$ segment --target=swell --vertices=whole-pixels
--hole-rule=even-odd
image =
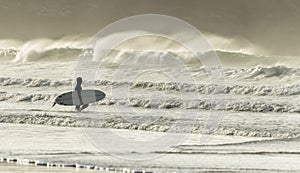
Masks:
[[[129,98],[118,99],[114,98],[107,98],[104,100],[97,103],[103,105],[114,105],[132,107],[136,107],[150,109],[188,109],[211,110],[216,110],[235,111],[258,112],[276,112],[281,113],[285,112],[292,113],[299,113],[300,111],[297,105],[290,105],[282,103],[271,102],[255,101],[242,101],[236,100],[232,101],[216,102],[212,102],[208,99],[190,100],[182,100],[172,99],[162,100],[144,99],[131,97]]]
[[[13,61],[16,62],[29,62],[48,61],[56,61],[60,62],[67,61],[73,61],[77,60],[80,54],[81,50],[80,48],[70,48],[66,47],[68,48],[54,48],[47,50],[28,50],[16,51],[15,57]]]
[[[226,69],[224,70],[225,76],[227,76],[233,78],[252,79],[264,79],[269,78],[276,77],[279,79],[286,77],[292,78],[290,77],[295,76],[300,76],[300,69],[298,68],[293,68],[281,65],[273,65],[271,66],[257,66],[250,68],[238,68]]]
[[[220,102],[213,102],[209,99],[187,100],[182,100],[173,98],[163,99],[164,100],[156,99],[152,99],[142,98],[135,96],[123,98],[116,98],[108,96],[105,99],[98,102],[95,104],[102,105],[111,106],[113,105],[129,107],[134,107],[148,109],[179,109],[214,110],[236,111],[257,112],[276,112],[281,113],[285,112],[292,113],[299,113],[300,111],[297,105],[292,105],[284,103],[270,102],[259,101],[251,100],[235,100]],[[17,93],[0,92],[0,101],[25,102],[36,102],[40,101],[45,102],[52,102],[57,95],[45,94],[29,94],[29,95]]]
[[[45,101],[50,101],[54,99],[56,95],[46,94],[26,94],[16,93],[0,92],[0,101],[5,101],[22,102],[28,102]]]
[[[136,130],[153,131],[160,132],[183,133],[194,133],[198,134],[202,132],[205,124],[201,123],[200,122],[192,127],[175,119],[166,117],[161,117],[156,121],[154,123],[142,124],[129,121],[120,116],[111,116],[105,115],[100,118],[102,119],[97,119],[85,117],[78,117],[63,115],[52,115],[48,113],[19,114],[7,114],[1,113],[0,118],[0,123],[28,124],[46,125],[53,126],[81,127],[88,128],[106,128],[125,129]],[[299,133],[296,131],[289,131],[289,132],[277,130],[269,131],[271,130],[260,129],[262,130],[248,128],[246,129],[241,128],[223,127],[217,127],[212,131],[208,134],[223,135],[234,135],[238,136],[261,137],[286,138],[291,138],[300,137]],[[189,123],[191,125],[192,122]]]
[[[127,81],[123,82],[119,82],[107,80],[97,80],[91,81],[85,83],[91,86],[118,87],[128,87],[131,89],[149,89],[161,91],[167,91],[190,92],[196,92],[200,94],[229,94],[242,95],[265,96],[291,96],[300,94],[300,84],[280,85],[274,85],[276,86],[268,85],[230,85],[232,86],[227,85],[221,87],[216,85],[210,84],[191,84],[187,83],[165,82],[151,82],[145,81],[133,82]],[[13,86],[36,87],[53,87],[68,86],[72,86],[73,81],[71,79],[67,80],[36,79],[28,78],[24,79],[20,78],[0,77],[0,86]]]
[[[62,81],[47,79],[35,79],[29,78],[25,79],[17,78],[4,77],[0,77],[0,85],[3,86],[11,86],[13,85],[31,87],[43,87],[47,86],[50,87],[67,86],[71,86],[72,84],[72,80],[60,80]]]
[[[66,47],[68,48],[54,48],[47,50],[29,50],[27,49],[23,50],[9,49],[1,50],[0,48],[0,56],[5,62],[5,60],[15,62],[27,62],[48,61],[60,61],[58,62],[67,61],[72,61],[77,60],[81,52],[81,48],[70,48]]]
[[[13,58],[17,56],[15,55],[17,55],[19,51],[11,48],[7,49],[0,49],[0,57],[6,57]]]
[[[163,63],[172,64],[172,58],[176,58],[187,64],[192,64],[199,63],[199,59],[191,52],[185,51],[165,50],[165,51],[146,50],[142,51],[138,50],[106,50],[109,54],[104,57],[94,57],[94,49],[84,49],[83,45],[60,43],[59,42],[49,46],[49,45],[44,46],[38,42],[32,42],[34,43],[29,43],[21,49],[8,48],[6,49],[0,49],[0,56],[3,60],[7,59],[13,62],[24,62],[47,61],[73,61],[78,60],[79,57],[93,57],[94,60],[100,60],[104,64],[121,64],[125,59],[134,58],[135,62],[159,64]],[[234,67],[254,67],[259,65],[266,66],[275,66],[279,65],[297,68],[300,63],[299,57],[291,57],[269,56],[250,54],[246,54],[246,53],[218,50],[213,52],[196,53],[202,59],[209,58],[215,55],[216,52],[221,61],[225,66]]]

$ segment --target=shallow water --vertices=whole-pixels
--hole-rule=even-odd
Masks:
[[[106,168],[110,166],[120,168],[128,167],[132,169],[166,171],[176,170],[180,172],[182,171],[195,172],[207,170],[224,171],[275,171],[299,171],[298,163],[300,162],[298,155],[300,151],[299,145],[299,139],[281,139],[229,136],[210,136],[209,142],[204,144],[200,144],[201,135],[172,134],[180,138],[184,135],[185,140],[170,148],[163,150],[163,146],[156,147],[150,143],[156,138],[160,138],[165,133],[157,132],[134,131],[134,133],[130,130],[104,129],[85,129],[70,127],[61,127],[34,125],[1,124],[1,155],[5,157],[16,158],[28,158],[41,161],[55,163],[65,163],[72,164],[76,163],[101,166]],[[153,150],[146,146],[147,150],[137,151],[141,148],[134,147],[136,143],[129,145],[111,141],[109,143],[113,147],[97,146],[93,145],[91,140],[82,131],[92,130],[98,134],[102,139],[108,136],[103,133],[114,133],[120,135],[125,141],[129,139],[136,142],[140,141],[150,142],[149,145],[153,147]],[[139,160],[132,160],[132,159],[139,158]],[[145,160],[140,160],[141,158],[147,159]]]

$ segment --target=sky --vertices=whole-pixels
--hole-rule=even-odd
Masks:
[[[26,41],[41,38],[45,38],[58,39],[68,35],[76,35],[80,34],[89,36],[93,35],[102,28],[109,24],[125,17],[141,14],[163,14],[179,18],[193,25],[201,31],[216,48],[221,49],[251,50],[263,54],[290,56],[300,56],[300,45],[299,41],[300,35],[300,0],[25,0],[0,0],[0,18],[1,24],[0,35],[0,39],[13,39]]]

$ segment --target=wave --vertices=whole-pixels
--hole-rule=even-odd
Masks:
[[[212,84],[191,84],[187,83],[167,82],[156,82],[140,81],[136,82],[122,81],[119,82],[107,80],[97,80],[93,81],[87,81],[84,83],[90,86],[119,87],[123,86],[128,87],[131,89],[149,89],[163,91],[193,92],[196,92],[200,94],[226,94],[243,95],[266,96],[291,96],[300,94],[300,84],[280,85],[241,85],[243,84],[235,85],[227,85],[222,88],[216,86]],[[67,80],[36,79],[31,78],[21,79],[23,78],[0,77],[0,86],[15,86],[36,87],[50,87],[71,86],[73,82],[71,79]],[[260,77],[264,79],[275,75],[279,75],[279,77],[286,76],[288,77],[291,72],[295,76],[298,72],[300,77],[300,69],[286,69],[279,73],[275,70],[275,73],[268,73],[264,73],[270,69],[258,67],[246,71],[241,69],[241,72],[228,70],[228,72],[224,74],[228,77],[235,78],[248,78]],[[271,67],[271,72],[273,68],[278,68],[276,67]],[[280,69],[283,67],[278,67]]]
[[[55,95],[45,94],[33,94],[25,95],[27,94],[14,93],[0,92],[0,101],[11,101],[22,102],[26,102],[31,101],[29,102],[42,101],[50,101],[54,99],[55,97]]]
[[[103,100],[96,103],[96,104],[109,106],[113,105],[131,107],[135,107],[147,109],[188,109],[215,110],[236,111],[259,112],[276,112],[283,113],[281,112],[295,113],[299,113],[300,111],[297,105],[292,105],[285,103],[269,102],[250,100],[241,101],[239,100],[233,100],[221,102],[213,102],[209,99],[187,100],[182,100],[174,98],[164,99],[166,100],[154,99],[147,99],[133,96],[128,98],[115,98],[108,96]],[[1,92],[0,95],[0,101],[28,102],[35,102],[39,101],[48,102],[52,102],[57,95],[43,94],[33,94],[25,95],[27,94]]]
[[[17,55],[19,51],[11,48],[7,49],[3,49],[5,50],[0,49],[0,57],[9,57],[13,58],[17,56],[15,55]]]
[[[82,57],[92,57],[94,61],[99,61],[105,64],[120,64],[125,60],[130,58],[134,58],[134,62],[139,63],[143,63],[158,64],[162,63],[169,64],[174,61],[173,58],[177,58],[186,63],[190,64],[200,61],[190,52],[185,52],[177,51],[179,52],[165,51],[146,51],[124,50],[108,50],[109,54],[105,57],[93,57],[93,50],[89,49],[76,48],[68,47],[44,48],[24,48],[20,50],[10,48],[8,49],[0,50],[0,57],[4,58],[4,60],[9,60],[13,62],[25,62],[48,61],[75,61]]]
[[[24,62],[47,61],[65,61],[76,60],[88,38],[81,35],[77,35],[73,36],[67,36],[57,40],[47,38],[30,40],[26,42],[22,42],[14,40],[0,40],[1,44],[0,52],[0,56],[3,60],[7,59],[13,62]],[[15,44],[11,44],[12,41]]]
[[[19,48],[14,48],[12,47],[0,49],[0,56],[3,60],[7,59],[13,62],[24,62],[47,61],[76,61],[79,57],[83,57],[87,55],[87,53],[91,56],[96,55],[93,50],[84,48],[84,43],[83,39],[77,40],[73,38],[69,39],[64,39],[55,41],[47,39],[33,40],[25,43]],[[199,63],[199,61],[192,52],[177,50],[179,51],[171,50],[173,49],[163,51],[153,50],[137,50],[125,49],[123,50],[106,50],[110,53],[105,57],[101,57],[101,62],[109,64],[111,63],[118,64],[122,63],[125,59],[134,58],[134,62],[140,63],[152,63],[154,64],[165,63],[169,64],[174,61],[174,58],[179,59],[182,63],[191,64]],[[299,57],[266,56],[261,55],[249,54],[241,52],[235,52],[223,50],[217,50],[216,52],[224,65],[227,66],[241,67],[239,66],[253,67],[258,65],[267,66],[281,65],[285,66],[296,67],[300,65]],[[197,53],[197,55],[204,59],[215,55],[213,52]],[[100,57],[92,57],[96,60],[100,60]]]
[[[30,87],[42,87],[46,86],[53,87],[64,86],[68,86],[72,85],[72,80],[63,80],[57,81],[59,80],[43,79],[35,79],[29,78],[25,79],[17,78],[4,77],[0,77],[1,86],[7,86],[16,85]]]
[[[284,66],[280,65],[276,65],[274,66],[265,67],[263,66],[257,66],[252,68],[244,69],[235,69],[225,70],[225,73],[228,73],[228,76],[235,77],[241,77],[245,79],[251,79],[268,78],[273,77],[284,78],[282,77],[300,76],[300,69],[298,68],[291,68]]]
[[[209,100],[202,99],[196,100],[179,100],[175,99],[163,100],[153,100],[137,98],[132,97],[130,98],[125,98],[121,99],[111,98],[112,99],[107,98],[103,101],[101,101],[97,104],[104,105],[113,105],[133,107],[137,107],[149,109],[177,109],[175,108],[184,109],[210,110],[240,111],[255,112],[277,112],[281,113],[284,112],[295,113],[299,113],[300,109],[296,105],[292,105],[281,103],[272,102],[254,101],[251,100],[247,101],[224,101],[225,106],[222,102],[212,102]]]
[[[66,61],[73,61],[77,60],[81,52],[81,49],[77,48],[53,48],[55,49],[45,50],[27,50],[19,51],[21,50],[10,49],[0,50],[0,57],[4,58],[3,60],[15,62],[28,62],[49,61],[57,61],[61,62]]]
[[[161,132],[184,133],[194,133],[198,134],[201,133],[201,129],[206,125],[198,121],[195,125],[195,120],[186,120],[189,121],[194,121],[192,122],[182,122],[182,120],[178,121],[176,119],[168,117],[161,117],[153,123],[151,120],[149,123],[139,123],[133,120],[129,121],[120,116],[104,115],[99,119],[84,117],[74,116],[75,113],[70,113],[69,112],[70,116],[66,115],[61,115],[61,111],[58,115],[48,113],[35,111],[29,114],[24,113],[16,114],[18,113],[9,114],[1,113],[0,118],[0,123],[28,124],[34,124],[41,125],[73,127],[100,128],[105,128],[126,129],[135,130],[154,131]],[[281,131],[277,129],[273,130],[261,129],[255,129],[247,128],[249,129],[226,127],[218,127],[211,131],[210,134],[221,135],[247,136],[252,137],[262,137],[285,138],[291,138],[300,137],[299,133],[296,131]],[[142,115],[143,119],[152,117],[146,117]]]

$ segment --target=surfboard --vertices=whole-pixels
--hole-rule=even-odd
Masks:
[[[82,104],[81,104],[78,91],[72,91],[65,93],[62,94],[56,97],[55,102],[53,105],[53,106],[56,104],[67,106],[80,105],[92,103],[96,102],[103,99],[107,95],[103,92],[98,90],[82,90],[81,92]]]

